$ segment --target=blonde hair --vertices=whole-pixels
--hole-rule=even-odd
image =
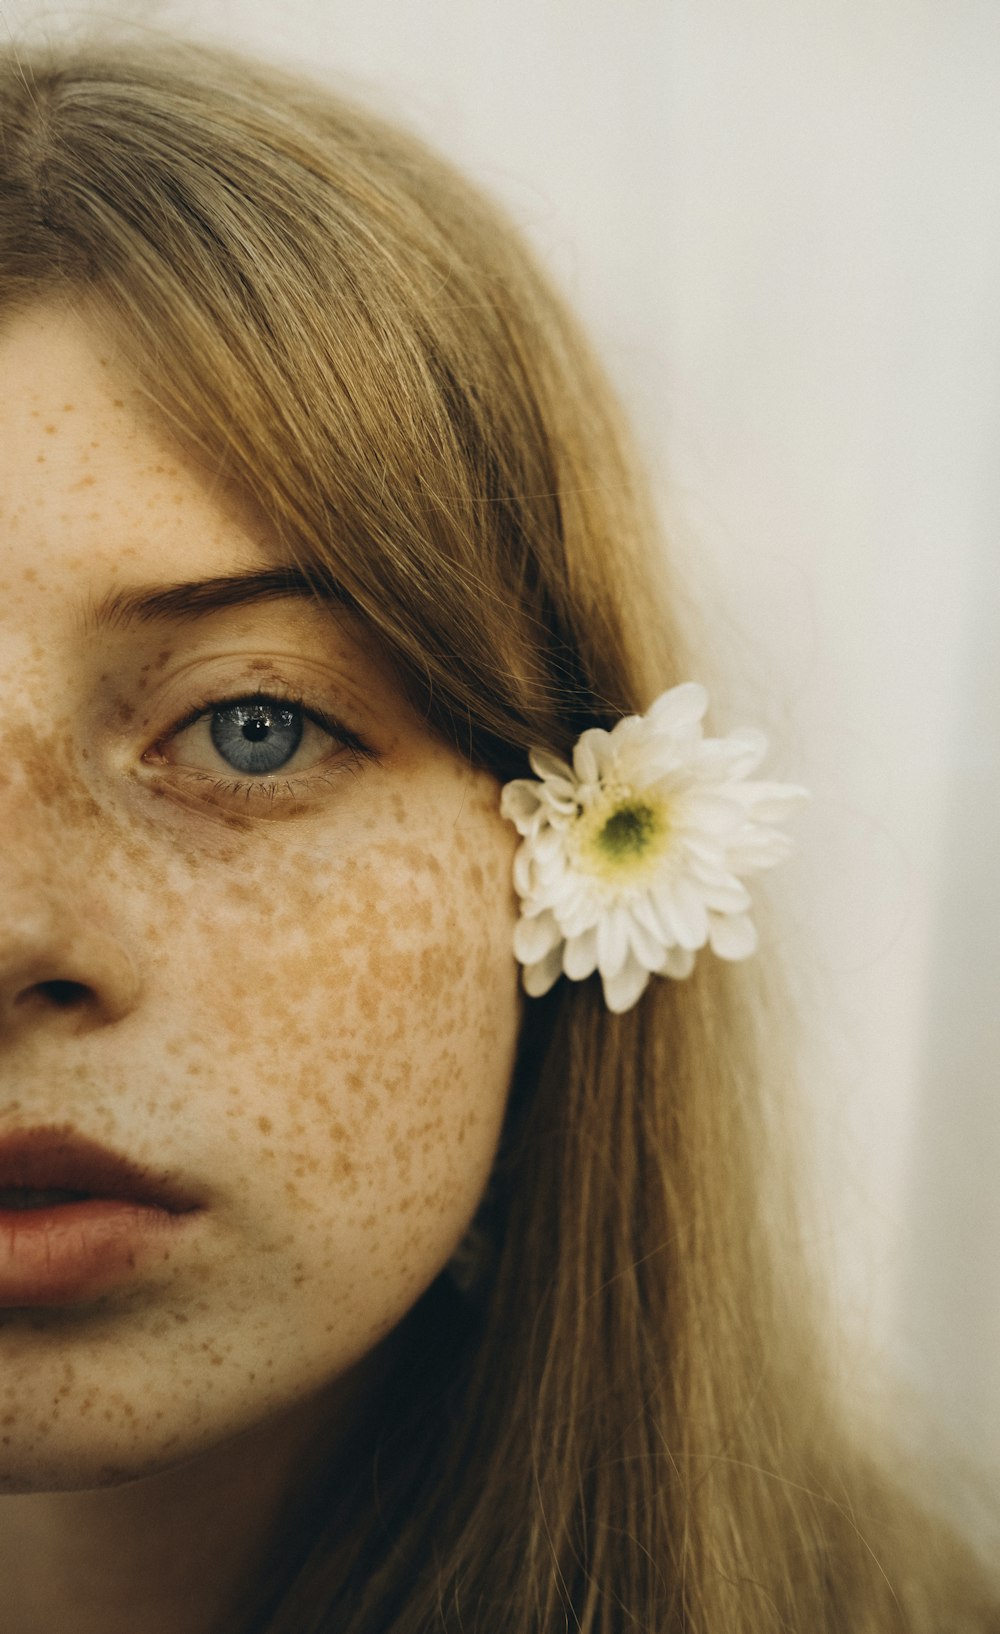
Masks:
[[[208,48],[94,44],[0,53],[0,313],[46,298],[71,300],[104,329],[169,431],[260,506],[283,558],[350,598],[435,728],[498,778],[524,773],[530,744],[566,749],[581,728],[645,706],[660,689],[706,673],[702,634],[666,571],[653,515],[608,388],[582,337],[508,224],[442,161],[368,112],[300,80]],[[276,1634],[428,1634],[434,1630],[771,1634],[997,1628],[997,1608],[944,1528],[926,1523],[857,1450],[825,1373],[821,1319],[795,1251],[780,1106],[795,1071],[778,972],[769,956],[735,967],[704,954],[688,982],[656,981],[631,1013],[608,1015],[595,982],[562,985],[529,1008],[487,1212],[497,1256],[483,1300],[463,1299],[442,1276],[408,1317],[403,1364],[389,1381],[372,1446],[357,1448],[355,1483],[290,1494],[285,1530],[233,1626]]]

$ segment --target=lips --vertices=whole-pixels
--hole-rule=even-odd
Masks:
[[[66,1129],[36,1129],[11,1134],[0,1140],[0,1308],[83,1304],[123,1282],[141,1276],[150,1265],[171,1259],[175,1245],[202,1212],[200,1201],[169,1177],[142,1166]]]
[[[76,1194],[76,1200],[92,1197],[124,1201],[173,1213],[183,1213],[198,1207],[198,1200],[180,1190],[176,1183],[68,1130],[39,1129],[14,1133],[0,1139],[0,1207],[9,1192],[64,1192]]]

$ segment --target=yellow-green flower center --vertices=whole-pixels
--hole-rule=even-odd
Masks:
[[[609,861],[626,863],[642,853],[659,830],[658,813],[650,806],[635,802],[615,810],[594,837],[593,844]]]
[[[612,790],[580,814],[574,827],[572,850],[577,867],[610,883],[642,883],[647,873],[659,863],[669,842],[670,826],[663,802],[620,789]]]

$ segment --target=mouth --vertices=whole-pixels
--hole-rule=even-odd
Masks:
[[[11,1209],[27,1209],[60,1205],[66,1203],[83,1201],[88,1197],[88,1193],[54,1188],[46,1189],[34,1188],[0,1187],[0,1210]]]
[[[169,1260],[182,1232],[203,1210],[203,1204],[169,1176],[151,1170],[66,1129],[38,1129],[12,1133],[0,1139],[0,1308],[83,1304],[125,1280],[140,1276],[151,1263]]]

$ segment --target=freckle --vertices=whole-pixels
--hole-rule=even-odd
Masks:
[[[47,424],[44,428],[46,434],[55,434],[57,427],[53,424]]]
[[[42,464],[46,463],[46,456],[43,454],[41,454],[36,457],[36,463]]]
[[[268,1116],[260,1116],[257,1120],[257,1125],[261,1132],[265,1134],[271,1133],[273,1128],[273,1122]]]

